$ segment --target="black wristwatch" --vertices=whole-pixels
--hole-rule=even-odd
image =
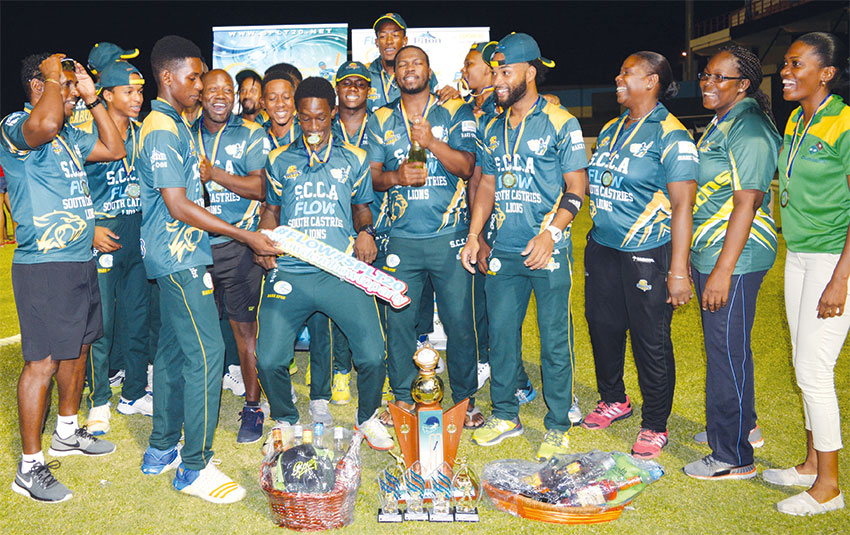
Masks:
[[[375,238],[376,234],[375,227],[371,224],[367,224],[362,227],[358,230],[358,234],[365,231],[365,232],[373,238]]]
[[[98,105],[102,103],[102,99],[98,96],[95,101],[94,101],[90,104],[85,104],[85,106],[88,110],[92,110],[93,109]]]

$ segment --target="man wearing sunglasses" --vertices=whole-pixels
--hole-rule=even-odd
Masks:
[[[57,424],[48,453],[53,456],[81,455],[96,456],[113,453],[115,445],[94,437],[78,425],[77,415],[85,376],[87,357],[91,343],[102,335],[101,306],[96,267],[91,253],[95,218],[84,163],[117,160],[127,155],[121,136],[96,94],[93,81],[79,63],[64,60],[64,54],[39,54],[24,58],[21,78],[29,101],[22,110],[0,120],[0,162],[6,174],[15,220],[19,222],[17,234],[18,246],[13,257],[12,282],[19,316],[24,364],[18,383],[19,422],[23,455],[11,488],[16,492],[42,502],[59,502],[72,498],[72,492],[53,477],[51,470],[59,467],[58,461],[47,464],[40,446],[49,385],[55,376],[59,397]],[[80,96],[92,114],[99,135],[87,135],[67,122]]]

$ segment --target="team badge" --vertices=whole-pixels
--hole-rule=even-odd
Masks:
[[[394,254],[389,254],[386,260],[386,265],[389,267],[393,268],[397,267],[400,263],[400,258],[398,255]]]
[[[59,154],[63,151],[62,150],[58,142],[54,139],[51,144],[53,148],[54,153]]]
[[[286,179],[294,180],[295,179],[301,174],[300,172],[295,165],[290,165],[287,169],[285,176]]]
[[[394,134],[393,130],[387,130],[384,135],[384,143],[387,144],[392,144],[398,141],[398,137]]]
[[[489,150],[491,151],[495,150],[498,146],[499,142],[496,136],[491,136],[488,146]]]
[[[209,289],[213,289],[213,282],[211,274],[208,272],[203,275],[203,282],[205,286]]]
[[[652,289],[652,285],[648,284],[648,283],[645,279],[641,279],[637,282],[636,287],[639,289],[645,292],[646,292]]]
[[[101,267],[108,269],[113,267],[114,260],[113,255],[109,254],[101,255],[98,261]]]
[[[610,140],[610,136],[606,136],[598,143],[597,148],[601,148],[608,145],[608,144]]]
[[[286,281],[277,281],[273,287],[275,292],[281,295],[287,295],[292,292],[292,287],[290,283]]]
[[[823,149],[823,146],[821,142],[819,142],[814,145],[812,145],[809,149],[810,154],[815,154]]]
[[[489,270],[495,273],[499,271],[501,267],[501,263],[499,259],[498,258],[494,258],[490,260],[489,265]]]

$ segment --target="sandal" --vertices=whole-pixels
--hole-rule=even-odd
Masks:
[[[481,427],[485,421],[485,419],[481,411],[478,407],[474,407],[468,410],[467,410],[464,422],[464,428],[469,429],[475,429]]]

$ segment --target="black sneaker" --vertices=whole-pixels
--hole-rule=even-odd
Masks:
[[[98,456],[110,454],[115,451],[116,447],[112,442],[103,439],[99,439],[88,433],[87,428],[84,426],[77,429],[74,434],[67,438],[63,439],[54,431],[48,454],[52,456],[64,456],[81,454],[91,456]]]
[[[693,478],[707,480],[730,479],[751,479],[757,475],[755,465],[751,464],[740,466],[736,466],[720,461],[711,454],[699,460],[693,462],[683,467],[684,473]]]
[[[36,463],[29,473],[23,474],[21,470],[22,463],[18,463],[16,476],[11,486],[12,491],[37,501],[51,503],[56,503],[68,500],[73,497],[71,491],[51,474],[51,469],[58,469],[60,465],[59,461],[54,460],[47,464]]]
[[[237,436],[237,443],[242,443],[244,444],[257,442],[262,437],[263,433],[264,414],[259,407],[253,407],[245,406],[240,413],[241,424]]]

